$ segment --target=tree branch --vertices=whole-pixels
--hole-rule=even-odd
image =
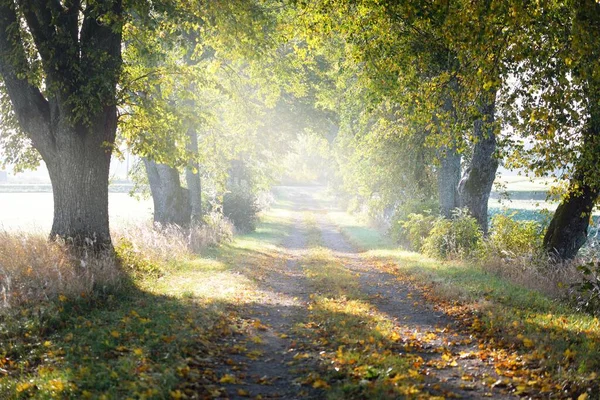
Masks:
[[[50,134],[50,115],[49,104],[38,88],[29,82],[27,75],[31,72],[24,48],[15,6],[12,0],[0,0],[0,74],[4,80],[5,86],[11,100],[15,114],[23,131],[29,136],[37,150],[46,158],[52,152],[54,147],[52,138]]]

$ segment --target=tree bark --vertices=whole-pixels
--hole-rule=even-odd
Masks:
[[[600,163],[600,77],[597,73],[597,66],[600,49],[592,44],[597,43],[597,33],[600,26],[600,5],[593,0],[585,0],[576,3],[576,12],[572,27],[573,41],[578,45],[577,49],[580,53],[579,68],[574,71],[576,78],[584,82],[582,86],[587,100],[586,110],[588,114],[586,125],[583,129],[579,157],[575,162],[573,178],[570,185],[569,196],[561,202],[554,214],[543,241],[545,249],[550,253],[555,255],[561,260],[566,260],[574,258],[579,250],[586,242],[591,213],[600,193],[600,174],[598,170]]]
[[[588,229],[592,210],[598,198],[599,193],[598,189],[593,188],[588,185],[584,185],[562,202],[561,202],[554,214],[543,240],[544,247],[549,253],[554,255],[561,260],[568,260],[574,258],[587,240]]]
[[[477,221],[484,234],[487,234],[488,228],[488,203],[493,184],[499,164],[495,156],[496,146],[496,138],[493,127],[495,108],[495,93],[492,99],[481,107],[482,117],[474,122],[474,137],[476,141],[474,147],[473,155],[471,163],[459,185],[460,206],[467,208],[469,212]]]
[[[189,201],[189,194],[187,190],[181,186],[179,172],[174,168],[164,164],[159,164],[151,160],[143,158],[149,181],[154,205],[154,221],[162,226],[174,224],[181,226],[186,226],[190,224],[191,212]]]
[[[438,189],[440,208],[440,214],[446,218],[451,218],[454,210],[459,206],[458,186],[461,178],[461,155],[457,152],[455,148],[445,148],[440,158],[440,166],[438,172]]]
[[[54,218],[51,233],[51,238],[58,236],[66,239],[76,246],[91,246],[96,249],[111,248],[108,209],[108,191],[109,171],[112,149],[104,144],[114,142],[116,129],[116,107],[107,107],[102,115],[97,117],[97,122],[88,128],[81,127],[78,132],[65,123],[59,128],[56,140],[55,150],[58,156],[45,159],[52,185],[54,202]]]
[[[197,161],[198,149],[198,143],[197,132],[193,127],[188,130],[189,143],[188,141],[188,149],[193,156],[192,156],[186,169],[186,181],[189,193],[189,200],[191,211],[191,222],[195,224],[202,222],[203,213],[202,209],[201,186],[201,180],[199,172],[199,165]]]

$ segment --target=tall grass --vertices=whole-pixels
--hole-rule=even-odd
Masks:
[[[208,247],[233,238],[233,225],[218,214],[209,214],[203,224],[184,229],[177,226],[160,227],[150,223],[126,226],[112,232],[113,241],[116,252],[90,253],[83,251],[74,252],[65,241],[49,241],[46,234],[41,232],[18,232],[0,231],[0,308],[10,308],[21,305],[65,297],[70,298],[88,296],[95,292],[117,290],[129,280],[131,274],[163,274],[175,263],[189,259]]]
[[[91,254],[84,252],[76,255],[70,250],[69,245],[61,241],[49,241],[46,235],[40,233],[14,232],[0,231],[0,298],[1,306],[5,308],[15,306],[23,303],[47,300],[61,296],[84,296],[97,289],[104,290],[118,286],[123,281],[123,277],[112,253]]]

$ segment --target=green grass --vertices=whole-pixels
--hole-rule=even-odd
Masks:
[[[226,349],[222,340],[239,331],[241,325],[236,309],[256,297],[258,275],[265,272],[261,269],[279,262],[276,244],[286,236],[290,228],[285,222],[288,211],[277,205],[263,216],[256,232],[236,237],[232,242],[205,251],[202,257],[170,260],[158,275],[144,266],[133,274],[120,290],[71,299],[61,296],[58,300],[26,305],[17,309],[3,310],[0,316],[0,398],[5,399],[126,399],[130,398],[151,399],[182,398],[186,393],[190,396],[211,397],[222,395],[215,357]]]
[[[401,277],[416,283],[435,300],[445,302],[449,312],[468,319],[470,328],[483,337],[491,338],[512,354],[508,359],[516,366],[520,363],[518,379],[528,379],[532,384],[533,393],[560,393],[556,384],[568,382],[566,393],[580,393],[587,388],[598,394],[598,376],[600,372],[600,321],[590,315],[577,312],[568,305],[549,298],[541,293],[513,283],[480,267],[476,263],[432,260],[422,255],[397,249],[377,231],[364,226],[350,216],[340,213],[331,215],[344,234],[356,245],[366,251],[366,255]],[[545,378],[523,366],[529,362],[542,367],[551,375]],[[474,315],[474,319],[466,316],[465,309]],[[455,307],[456,301],[460,301],[461,307]]]

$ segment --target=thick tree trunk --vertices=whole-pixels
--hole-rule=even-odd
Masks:
[[[44,157],[52,183],[54,203],[54,218],[51,233],[52,238],[58,236],[67,240],[76,246],[90,246],[98,250],[111,248],[108,208],[108,186],[111,149],[110,144],[114,143],[116,128],[116,107],[107,107],[103,113],[97,117],[91,127],[72,128],[66,123],[58,126],[52,157]]]
[[[495,108],[495,94],[494,99],[481,108],[482,114],[482,118],[474,122],[474,137],[476,141],[471,164],[459,185],[460,206],[468,209],[470,214],[476,219],[483,232],[487,235],[488,227],[488,202],[498,167],[498,161],[495,156],[496,146],[496,139],[493,127]]]
[[[189,201],[189,195],[187,189],[181,187],[179,172],[174,168],[163,164],[159,164],[151,160],[144,158],[144,162],[150,185],[154,206],[154,221],[162,225],[162,226],[172,224],[183,226],[189,225],[191,212]]]
[[[84,11],[79,2],[51,3],[0,1],[0,73],[21,129],[31,140],[34,147],[39,151],[49,170],[54,195],[54,220],[50,237],[62,237],[78,247],[91,245],[96,250],[111,248],[108,212],[108,177],[111,153],[115,138],[117,116],[116,111],[116,86],[121,72],[122,12],[122,0],[87,3]],[[39,78],[37,68],[31,68],[30,59],[41,62],[43,73]],[[30,47],[29,34],[35,46]]]
[[[199,165],[195,158],[192,158],[189,163],[188,167],[186,169],[186,181],[189,193],[189,200],[191,211],[191,223],[201,223],[203,214],[201,200],[201,180],[199,172]],[[188,150],[196,157],[198,153],[198,144],[197,133],[195,129],[191,128],[188,131],[189,142],[188,143]]]
[[[446,218],[451,218],[454,210],[459,206],[458,187],[461,177],[461,155],[453,148],[446,148],[440,158],[440,166],[438,172],[438,189],[440,208],[440,214]]]
[[[574,258],[579,250],[587,240],[588,229],[592,210],[599,195],[599,191],[587,185],[584,185],[575,192],[561,202],[554,214],[543,240],[544,247],[547,251],[562,260],[566,260]]]

